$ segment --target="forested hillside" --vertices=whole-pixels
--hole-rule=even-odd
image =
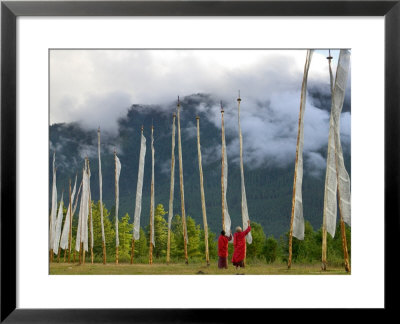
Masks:
[[[118,131],[114,133],[101,132],[101,149],[103,184],[103,202],[108,210],[112,210],[114,205],[114,162],[113,153],[116,149],[122,165],[120,184],[120,219],[127,213],[133,219],[139,156],[140,131],[142,124],[147,142],[143,191],[142,226],[146,226],[149,220],[151,167],[150,138],[151,125],[154,125],[155,167],[155,203],[168,207],[170,179],[172,113],[177,108],[172,104],[167,107],[132,105],[118,123]],[[210,110],[198,110],[199,105],[218,108],[218,104],[210,95],[196,94],[182,99],[181,121],[184,181],[186,214],[194,219],[197,224],[202,224],[196,139],[196,115],[200,116],[200,128],[203,159],[204,184],[208,224],[213,233],[219,233],[221,226],[221,130],[217,126],[220,120],[206,115]],[[267,163],[256,167],[245,163],[245,177],[248,207],[250,219],[260,224],[267,236],[272,235],[278,237],[288,231],[292,204],[294,161],[294,151],[292,160],[282,165]],[[51,193],[52,169],[52,153],[56,150],[57,182],[57,190],[67,192],[69,177],[72,182],[78,173],[78,185],[81,180],[84,157],[88,156],[90,161],[92,198],[95,202],[99,199],[97,147],[97,130],[85,129],[77,123],[51,125],[49,129],[50,142],[49,153],[49,198]],[[304,171],[303,190],[304,217],[315,229],[319,229],[322,223],[325,172],[316,173],[306,166]],[[241,199],[239,166],[234,150],[228,154],[229,171],[227,200],[233,228],[241,224]],[[176,162],[175,177],[174,214],[180,214],[179,169]],[[321,109],[329,108],[329,98],[316,92],[315,101],[321,102]],[[346,146],[344,152],[346,167],[350,175],[350,148]],[[228,146],[237,137],[228,132],[227,141]],[[344,111],[350,111],[349,102],[345,102]],[[175,158],[177,162],[178,156],[176,138]],[[326,151],[321,151],[322,156],[326,156]],[[220,116],[218,109],[215,116]],[[263,145],[270,145],[267,141]]]

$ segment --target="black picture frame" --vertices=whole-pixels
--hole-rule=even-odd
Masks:
[[[88,322],[117,323],[169,322],[184,323],[237,321],[243,314],[243,310],[216,309],[211,312],[198,309],[37,309],[16,309],[16,302],[16,240],[17,236],[16,227],[16,166],[17,162],[16,149],[17,126],[16,121],[16,42],[17,38],[16,19],[20,16],[384,16],[385,20],[385,154],[384,186],[385,193],[385,310],[393,310],[397,303],[393,294],[399,282],[391,256],[399,254],[395,238],[399,237],[400,222],[399,213],[399,165],[400,145],[399,136],[400,116],[399,112],[400,92],[400,1],[316,1],[121,1],[1,1],[1,8],[1,202],[1,239],[0,244],[1,280],[1,322],[10,323],[84,323]],[[263,310],[251,310],[253,318],[257,318]]]

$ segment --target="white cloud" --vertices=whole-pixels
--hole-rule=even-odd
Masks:
[[[238,163],[237,92],[240,88],[242,98],[241,113],[241,122],[244,144],[244,155],[245,163],[255,167],[273,165],[285,165],[294,159],[296,143],[301,84],[306,54],[305,50],[281,51],[273,50],[52,50],[50,57],[50,123],[76,121],[88,129],[95,129],[99,126],[108,133],[117,134],[117,118],[124,117],[131,104],[157,104],[166,109],[178,94],[182,97],[198,93],[209,93],[214,101],[211,105],[202,102],[197,108],[197,112],[207,112],[207,117],[216,127],[220,128],[220,106],[215,103],[222,99],[224,104],[226,129],[228,148],[228,156],[232,162]],[[316,152],[327,145],[329,127],[329,107],[315,107],[321,102],[315,102],[308,96],[304,120],[305,156],[320,165],[321,159]],[[329,72],[326,57],[328,51],[315,51],[309,73],[309,86],[320,86],[329,90]],[[342,115],[341,130],[343,137],[342,142],[348,144],[350,140],[350,112]],[[203,149],[203,159],[205,164],[214,160],[216,148]],[[184,134],[191,137],[196,136],[196,126],[191,124],[181,126]],[[335,72],[338,51],[334,51],[333,68]]]

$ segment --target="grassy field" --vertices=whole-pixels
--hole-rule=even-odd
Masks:
[[[136,264],[122,263],[117,265],[113,263],[108,263],[105,265],[98,263],[91,264],[87,263],[83,265],[68,263],[50,263],[50,274],[59,275],[235,275],[239,274],[252,275],[343,275],[347,274],[343,267],[335,266],[330,266],[327,271],[321,271],[320,264],[293,264],[292,269],[288,270],[286,264],[264,264],[260,263],[247,265],[246,268],[237,270],[230,264],[227,269],[218,269],[216,261],[207,267],[204,263],[193,263],[187,265],[183,263],[169,264],[155,263],[151,265],[147,264]]]

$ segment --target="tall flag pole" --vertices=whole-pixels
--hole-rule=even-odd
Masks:
[[[71,180],[69,177],[69,205],[64,223],[63,231],[62,233],[60,247],[62,244],[64,233],[65,230],[65,233],[68,227],[68,233],[71,226],[68,225],[68,222],[71,223],[72,210],[71,195]],[[64,264],[66,261],[67,248],[63,247],[64,251]],[[69,232],[68,234],[68,243],[67,247],[69,247],[70,243],[69,236],[70,238]],[[75,184],[76,186],[76,181]]]
[[[229,215],[226,197],[227,190],[228,168],[226,149],[225,135],[224,124],[224,110],[221,101],[221,138],[222,142],[221,149],[221,200],[222,206],[221,204],[222,210],[222,226],[227,236],[230,236],[231,232],[231,220]]]
[[[179,169],[180,185],[181,203],[182,223],[183,231],[184,245],[185,263],[188,264],[188,257],[187,244],[188,242],[186,222],[185,208],[184,199],[184,190],[183,175],[182,154],[181,136],[180,121],[180,106],[179,95],[178,97],[177,109],[178,123],[178,142],[179,164]]]
[[[304,220],[303,216],[302,193],[303,163],[303,157],[304,134],[303,130],[304,126],[304,115],[306,103],[307,78],[313,52],[313,50],[307,50],[301,93],[300,111],[299,116],[297,141],[296,150],[296,155],[293,190],[291,218],[289,236],[289,246],[288,269],[291,269],[292,259],[292,240],[293,236],[300,240],[304,240]]]
[[[150,236],[149,259],[149,263],[152,264],[153,262],[153,247],[155,247],[154,234],[154,138],[153,134],[154,128],[152,124],[151,131],[151,143],[152,165],[152,171],[151,186],[150,207]]]
[[[86,191],[84,203],[84,214],[83,241],[83,264],[85,264],[85,252],[88,252],[88,226],[89,206],[89,202],[90,182],[89,163],[89,160],[90,159],[86,158]]]
[[[53,173],[52,194],[52,205],[50,217],[50,228],[49,233],[50,231],[49,240],[50,258],[50,262],[54,261],[53,260],[53,249],[54,241],[55,227],[57,208],[57,197],[56,178],[55,157],[55,151],[53,154]]]
[[[93,246],[94,246],[93,226],[93,222],[92,205],[91,195],[90,182],[90,178],[91,174],[90,169],[90,164],[88,159],[88,165],[87,163],[89,179],[88,186],[88,196],[89,194],[88,201],[89,206],[88,210],[89,214],[90,230],[90,240],[91,260],[92,265],[94,262]]]
[[[118,219],[119,199],[119,180],[121,169],[121,164],[119,159],[116,154],[116,151],[114,150],[115,170],[115,199],[116,203],[115,212],[115,218],[116,248],[116,264],[118,264],[118,256],[119,242],[118,223]]]
[[[197,125],[197,139],[198,159],[199,169],[200,181],[201,203],[202,207],[203,221],[204,226],[205,242],[205,253],[207,265],[208,266],[210,265],[209,256],[208,235],[208,228],[206,212],[205,200],[204,187],[203,180],[202,159],[200,143],[200,127],[199,123],[200,117],[196,115]]]
[[[174,191],[175,169],[175,123],[176,115],[174,112],[173,117],[172,134],[171,155],[171,166],[170,187],[169,209],[168,216],[168,230],[167,251],[167,264],[169,264],[170,260],[170,254],[171,232],[171,226],[173,215],[173,207]]]
[[[76,210],[79,199],[79,196],[82,188],[83,180],[82,178],[82,180],[79,187],[78,192],[76,197],[74,206],[72,211],[72,215],[74,215]]]
[[[340,138],[340,115],[342,110],[347,82],[350,63],[350,51],[345,49],[340,51],[332,102],[332,109],[334,110],[333,121],[334,127],[335,153],[335,157],[337,184],[337,188],[339,205],[340,223],[342,239],[342,244],[344,256],[345,270],[350,273],[350,267],[345,228],[345,222],[351,226],[351,203],[350,178],[345,168]]]
[[[134,218],[133,231],[133,235],[131,249],[131,259],[130,261],[133,265],[134,252],[134,248],[135,240],[139,240],[140,236],[140,220],[142,201],[142,192],[143,184],[144,168],[146,149],[146,139],[143,134],[143,125],[141,131],[141,142],[139,158],[138,176],[137,181],[136,199],[135,204]]]
[[[89,181],[88,164],[88,160],[89,159],[85,158],[85,165],[83,171],[82,191],[80,205],[77,233],[75,249],[77,251],[79,251],[79,264],[85,263],[85,252],[88,251],[88,216],[89,210],[88,206],[89,200]]]
[[[248,226],[249,217],[248,212],[247,201],[245,187],[244,173],[243,160],[243,141],[241,128],[240,121],[240,106],[241,100],[240,96],[240,92],[239,90],[239,95],[237,100],[238,104],[238,126],[239,134],[240,156],[240,161],[241,183],[241,208],[242,218],[243,230],[246,230]],[[246,235],[247,243],[251,244],[252,242],[252,236],[250,232]]]
[[[66,262],[66,259],[67,249],[69,254],[68,258],[68,262],[70,262],[71,247],[72,235],[72,209],[76,188],[77,177],[76,175],[75,180],[74,188],[71,195],[71,179],[69,179],[69,204],[66,215],[60,241],[60,246],[64,251],[64,262]]]
[[[335,222],[329,225],[332,231],[332,226],[335,227],[336,220],[337,206],[336,194],[337,192],[336,188],[337,186],[335,157],[334,154],[335,150],[334,135],[333,114],[333,110],[331,110],[330,127],[328,140],[327,163],[325,183],[324,200],[323,218],[322,231],[322,262],[321,269],[325,272],[327,265],[327,214],[331,215],[328,219]],[[333,75],[331,65],[331,60],[333,59],[329,49],[329,56],[327,57],[329,69],[330,78],[330,82],[331,96],[333,96]]]
[[[100,208],[101,222],[102,240],[103,260],[103,264],[106,264],[106,248],[104,227],[103,214],[102,194],[102,180],[101,163],[100,144],[100,126],[98,129],[98,154],[99,180],[100,200]]]
[[[79,251],[79,264],[81,264],[82,260],[81,261],[82,242],[82,238],[83,234],[82,230],[83,224],[83,208],[85,192],[86,182],[85,174],[86,162],[86,158],[85,160],[85,167],[83,168],[82,175],[82,192],[81,196],[79,214],[78,219],[78,223],[76,235],[75,246],[75,251]]]
[[[79,199],[79,197],[82,187],[83,181],[83,177],[82,179],[76,197],[74,206],[72,210],[72,218],[75,213]],[[74,249],[73,258],[73,263],[75,263],[76,253],[76,249]],[[72,241],[72,220],[71,222],[71,243]]]
[[[57,256],[57,261],[59,264],[60,256],[60,248],[61,250],[59,243],[60,243],[61,231],[63,216],[63,192],[61,198],[59,205],[55,229],[55,233],[53,245],[53,250],[54,252]]]

